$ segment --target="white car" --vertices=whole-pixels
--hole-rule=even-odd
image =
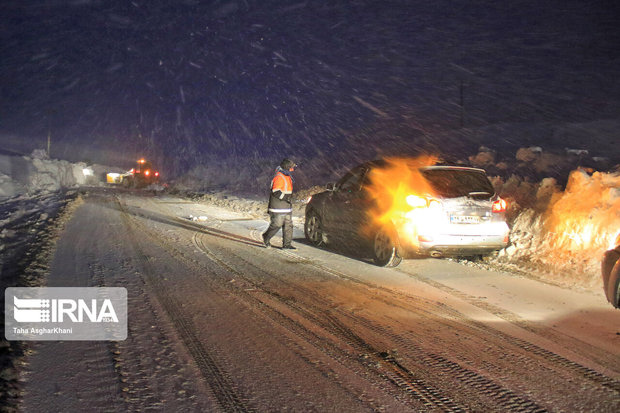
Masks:
[[[401,175],[406,175],[408,187],[419,188],[413,193],[393,189],[404,187],[397,182],[402,176],[392,174],[379,183],[373,181],[373,171],[390,168],[390,162],[383,160],[364,163],[354,168],[335,184],[327,184],[327,190],[312,197],[306,207],[305,235],[309,242],[316,246],[324,244],[360,245],[362,251],[368,251],[378,266],[396,266],[405,258],[423,255],[435,257],[454,256],[476,256],[489,254],[504,248],[509,241],[509,228],[505,220],[506,202],[497,195],[484,170],[457,166],[432,166],[424,167],[410,166],[416,170],[401,170]],[[385,193],[394,197],[385,202]],[[382,192],[383,184],[391,187]]]

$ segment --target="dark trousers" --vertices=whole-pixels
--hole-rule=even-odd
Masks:
[[[274,235],[282,228],[283,236],[283,247],[290,246],[291,244],[293,233],[292,213],[276,213],[270,212],[270,224],[263,236],[264,242],[269,242]]]

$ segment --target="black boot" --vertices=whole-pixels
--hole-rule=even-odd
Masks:
[[[264,247],[268,249],[271,248],[271,244],[270,244],[269,240],[266,240],[265,235],[265,234],[262,235],[263,243]]]

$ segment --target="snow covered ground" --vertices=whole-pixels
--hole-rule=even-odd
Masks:
[[[496,175],[493,180],[498,192],[510,202],[509,216],[512,228],[512,244],[495,258],[484,262],[423,260],[406,262],[401,269],[428,278],[428,282],[447,291],[456,290],[480,304],[480,296],[497,306],[506,306],[505,297],[493,297],[494,280],[471,284],[472,278],[454,277],[442,278],[444,273],[476,273],[482,277],[502,269],[521,276],[514,279],[514,283],[549,289],[536,281],[562,286],[566,296],[587,292],[588,302],[600,310],[611,309],[602,296],[599,270],[601,254],[612,244],[620,228],[620,174],[611,172],[607,173],[578,169],[572,173],[564,190],[554,178],[547,178],[537,183],[515,174],[506,179]],[[0,286],[37,285],[45,283],[58,232],[80,204],[79,192],[103,184],[101,179],[106,168],[46,159],[40,152],[31,157],[1,157],[3,198],[0,202]],[[181,206],[170,213],[200,225],[229,219],[233,223],[240,219],[264,229],[267,224],[266,195],[260,180],[268,181],[271,171],[266,167],[261,176],[247,170],[242,174],[221,174],[216,190],[198,186],[202,179],[179,181],[170,186],[151,187],[142,192],[155,194],[160,204],[175,203]],[[19,389],[17,370],[13,364],[28,348],[19,343],[2,341],[0,347],[0,372],[2,376],[4,397],[16,398]],[[309,173],[300,180],[307,185],[295,193],[294,218],[297,240],[303,237],[304,208],[308,197],[324,188],[306,184],[320,180]],[[515,299],[510,311],[521,315],[525,319],[540,317],[552,319],[556,316],[557,308],[544,309],[524,305],[522,297]],[[515,162],[523,164],[534,163],[541,159],[542,153],[534,147],[520,150]],[[491,169],[498,167],[491,152],[484,148],[469,160],[474,164],[482,162]],[[235,176],[254,183],[254,192],[244,191],[242,185],[231,185],[231,190],[225,191],[227,178],[234,182]],[[358,272],[375,271],[374,265],[360,262]],[[191,199],[191,208],[185,208],[180,198]],[[115,189],[97,189],[106,193],[114,193]],[[433,281],[434,272],[439,271],[440,279]],[[241,230],[248,230],[243,222],[238,225]],[[332,174],[328,180],[335,181],[339,176]],[[174,199],[168,200],[169,195],[177,195]]]
[[[82,411],[86,407],[100,411],[129,411],[155,409],[170,411],[465,411],[617,411],[619,403],[618,314],[598,293],[572,291],[498,271],[465,266],[449,260],[422,259],[405,261],[397,268],[379,268],[358,257],[308,245],[299,226],[294,233],[295,251],[281,250],[279,237],[274,238],[274,248],[264,249],[259,238],[269,223],[231,210],[232,204],[251,206],[246,200],[227,199],[223,207],[163,194],[95,188],[87,192],[59,239],[47,279],[49,286],[123,286],[128,290],[130,324],[127,340],[116,342],[32,342],[27,366],[20,376],[24,389],[19,407],[23,411]]]

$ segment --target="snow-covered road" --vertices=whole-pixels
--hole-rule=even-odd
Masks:
[[[359,258],[306,245],[299,221],[295,233],[297,250],[264,249],[259,240],[268,222],[205,204],[177,198],[95,189],[85,195],[56,246],[47,286],[122,286],[128,289],[129,315],[128,339],[121,342],[39,342],[32,345],[21,408],[25,411],[131,410],[204,411],[605,411],[620,411],[620,312],[606,303],[602,293],[571,291],[526,278],[446,260],[423,259],[406,261],[395,269],[378,268]]]

